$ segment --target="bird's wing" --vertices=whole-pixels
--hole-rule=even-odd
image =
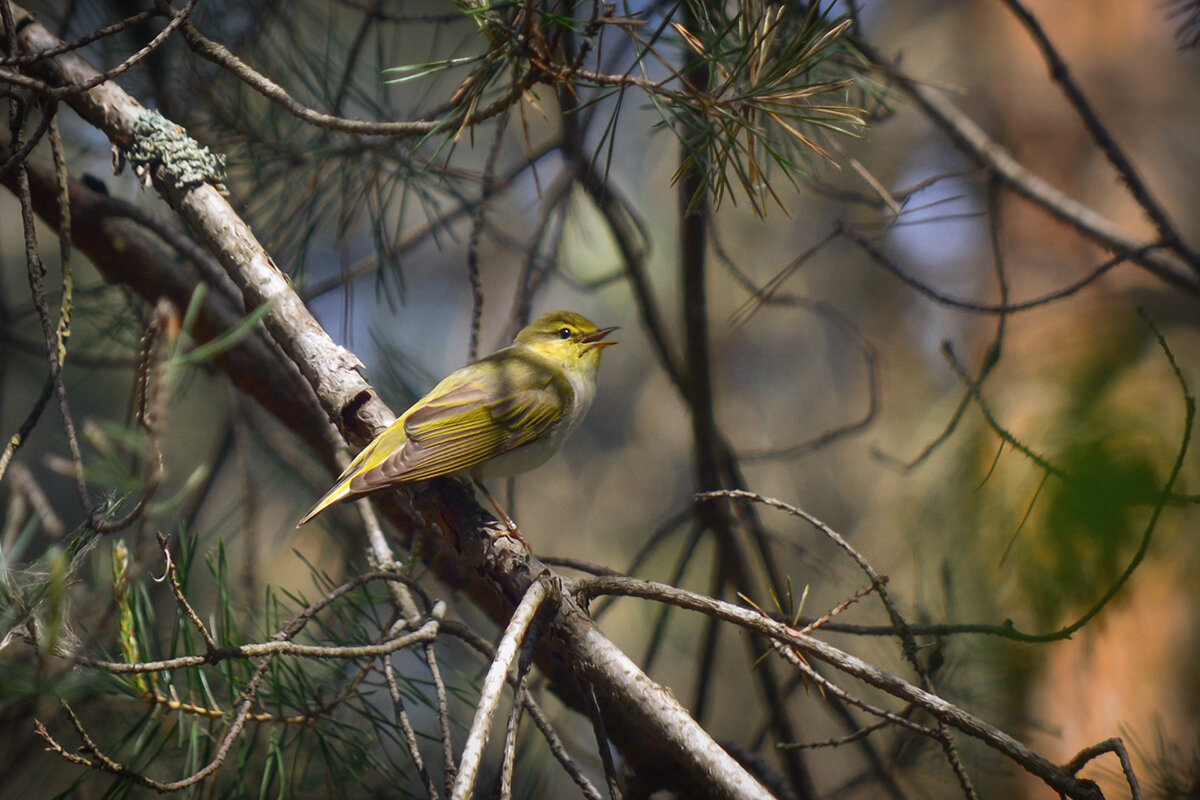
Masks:
[[[567,398],[560,396],[561,387],[549,377],[543,384],[514,392],[490,385],[479,386],[478,382],[457,386],[421,402],[402,419],[404,442],[380,459],[385,450],[366,461],[348,483],[354,494],[370,492],[391,484],[413,482],[469,470],[483,462],[533,441],[550,432],[562,417]]]

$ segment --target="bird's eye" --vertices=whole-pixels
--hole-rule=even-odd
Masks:
[[[566,327],[562,327],[558,332],[559,338],[565,340],[570,338],[572,334],[571,328]]]

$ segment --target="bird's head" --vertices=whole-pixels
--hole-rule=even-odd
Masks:
[[[529,347],[540,355],[560,364],[567,370],[580,370],[592,376],[598,368],[602,350],[619,342],[604,338],[618,328],[614,327],[599,328],[591,321],[579,314],[567,311],[556,311],[544,315],[520,331],[515,340],[515,345]]]

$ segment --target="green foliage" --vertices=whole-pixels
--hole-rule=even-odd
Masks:
[[[87,689],[62,684],[57,688],[77,706],[82,725],[105,755],[131,770],[158,781],[180,780],[203,768],[216,758],[247,690],[254,693],[245,728],[214,777],[184,792],[235,798],[346,797],[376,794],[382,785],[401,793],[410,765],[378,659],[313,658],[284,655],[254,659],[237,656],[234,647],[279,639],[281,630],[299,631],[289,640],[307,645],[334,646],[375,643],[392,624],[390,597],[383,581],[369,581],[346,592],[310,618],[305,610],[314,604],[304,593],[280,593],[267,588],[259,606],[246,607],[235,591],[236,572],[223,542],[210,552],[201,552],[199,541],[184,525],[170,546],[174,566],[154,576],[134,564],[123,540],[111,544],[111,607],[116,614],[110,637],[101,629],[63,645],[59,631],[69,629],[67,559],[57,548],[47,555],[44,588],[43,659],[53,664],[80,646],[95,650],[77,654],[120,663],[144,663],[209,652],[215,663],[127,674],[95,667],[82,670]],[[404,703],[429,709],[437,708],[429,680],[402,674],[405,662],[428,670],[402,651],[394,655]],[[68,791],[98,792],[113,798],[133,796],[136,782],[84,770]],[[17,694],[37,695],[27,673],[6,678],[5,703],[11,708]],[[319,598],[339,588],[332,576],[313,568],[311,576]],[[213,652],[172,588],[173,580],[216,644]],[[69,749],[80,735],[60,721],[51,734]]]
[[[1159,476],[1150,455],[1128,445],[1129,438],[1110,428],[1101,435],[1071,440],[1055,460],[1070,477],[1069,481],[1050,480],[1038,501],[1042,533],[1031,546],[1031,557],[1042,569],[1030,575],[1031,598],[1042,624],[1060,624],[1062,617],[1095,602],[1120,575],[1136,547]]]
[[[289,74],[298,85],[289,89],[301,102],[343,117],[379,120],[427,120],[433,127],[423,136],[350,138],[323,128],[298,124],[294,116],[227,75],[192,87],[208,117],[192,122],[220,136],[235,196],[247,197],[249,218],[280,264],[300,272],[312,246],[331,236],[340,241],[369,230],[375,253],[348,266],[351,270],[373,258],[384,268],[368,270],[388,298],[403,296],[402,254],[425,236],[412,236],[412,220],[424,215],[433,235],[454,234],[446,224],[447,208],[472,209],[490,181],[503,185],[513,176],[481,174],[477,145],[515,130],[532,162],[565,138],[554,112],[576,115],[591,150],[585,157],[608,168],[617,127],[649,130],[657,124],[674,132],[686,150],[685,170],[698,169],[712,205],[745,197],[758,215],[782,202],[777,187],[805,182],[819,163],[841,164],[836,139],[859,136],[883,96],[882,81],[855,44],[850,21],[833,2],[690,3],[636,12],[564,1],[543,5],[509,2],[459,3],[460,17],[390,16],[369,27],[369,45],[359,40],[343,75],[330,76],[329,48],[348,47],[350,31],[324,6],[301,4],[290,13],[262,22],[268,32],[249,38],[242,56],[266,73]],[[314,29],[328,34],[317,48],[306,40]]]
[[[863,80],[870,70],[848,36],[852,20],[832,15],[833,4],[716,4],[690,2],[691,26],[672,21],[682,48],[690,52],[689,65],[678,74],[683,90],[655,103],[688,152],[675,177],[690,169],[700,169],[715,206],[739,188],[759,214],[764,213],[769,199],[781,202],[771,185],[772,168],[779,170],[788,182],[795,183],[807,173],[813,155],[832,163],[838,162],[821,143],[821,132],[855,136],[865,125],[868,97]]]

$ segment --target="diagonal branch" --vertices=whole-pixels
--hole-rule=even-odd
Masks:
[[[1053,78],[1061,87],[1067,99],[1080,117],[1096,145],[1106,156],[1136,201],[1155,225],[1163,241],[1183,258],[1193,270],[1200,272],[1200,259],[1184,242],[1165,210],[1151,192],[1129,158],[1117,143],[1070,74],[1066,65],[1037,19],[1019,0],[1002,0],[1027,30],[1042,54]]]
[[[463,755],[453,788],[450,793],[451,800],[467,800],[472,794],[494,715],[498,707],[501,693],[508,677],[508,671],[526,634],[530,631],[538,612],[550,594],[550,585],[545,581],[537,581],[531,585],[514,612],[497,649],[497,653],[482,685],[474,719],[463,750]]]
[[[904,701],[917,705],[938,719],[985,743],[1014,761],[1065,796],[1085,800],[1099,800],[1103,797],[1094,783],[1076,777],[1072,768],[1057,765],[1032,750],[1008,734],[940,697],[824,642],[752,610],[674,587],[633,578],[603,576],[577,581],[573,587],[582,599],[611,594],[655,600],[710,615],[768,636],[772,639],[794,647],[805,655],[826,662],[839,670]]]
[[[1000,182],[1099,244],[1128,258],[1170,285],[1192,294],[1200,294],[1200,264],[1185,261],[1178,255],[1153,246],[1157,243],[1141,241],[1124,229],[1032,173],[941,92],[903,74],[882,57],[864,44],[862,49],[874,62],[889,70],[900,89],[910,96],[932,121],[945,132],[958,148],[975,162],[990,170]]]

